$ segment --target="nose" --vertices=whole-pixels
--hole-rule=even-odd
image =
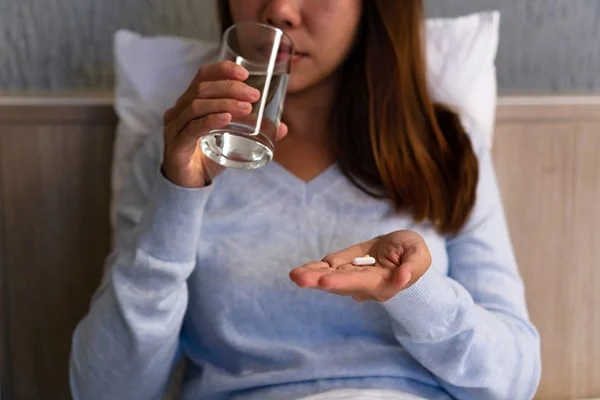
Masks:
[[[281,29],[298,27],[301,23],[302,20],[299,0],[268,0],[262,12],[261,19],[263,22]]]

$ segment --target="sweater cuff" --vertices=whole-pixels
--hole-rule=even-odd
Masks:
[[[173,184],[159,172],[151,200],[140,222],[141,235],[139,239],[139,249],[160,261],[184,263],[195,261],[204,210],[213,186],[209,185],[201,188],[186,188]]]
[[[448,277],[441,274],[433,268],[430,267],[420,279],[410,287],[400,292],[396,296],[381,304],[397,324],[401,335],[417,341],[428,341],[446,336],[462,310],[460,297],[457,292],[457,288]]]

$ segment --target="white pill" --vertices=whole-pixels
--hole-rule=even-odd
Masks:
[[[353,265],[360,266],[365,266],[374,265],[376,262],[375,258],[374,258],[370,256],[365,256],[363,257],[358,257],[353,259]]]

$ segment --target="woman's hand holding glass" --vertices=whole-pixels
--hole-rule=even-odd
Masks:
[[[200,150],[199,139],[211,131],[227,126],[233,118],[241,118],[251,115],[252,105],[260,99],[260,91],[244,83],[250,75],[245,68],[229,60],[205,66],[200,70],[186,91],[164,115],[164,152],[162,170],[166,178],[176,185],[188,188],[200,188],[211,182],[224,168],[211,160]],[[287,132],[286,124],[280,124],[275,140],[283,138]]]

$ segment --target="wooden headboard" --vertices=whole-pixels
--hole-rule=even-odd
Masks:
[[[499,106],[493,154],[514,247],[526,285],[528,302],[531,315],[542,336],[543,364],[543,376],[538,398],[545,400],[600,397],[600,112],[600,98],[504,98]]]
[[[44,97],[0,96],[0,380],[4,396],[10,399],[68,399],[67,363],[72,330],[87,309],[90,296],[98,284],[104,258],[109,249],[109,226],[110,166],[116,118],[112,110],[110,95],[85,95]],[[537,399],[546,400],[580,399],[600,396],[600,158],[600,99],[589,97],[505,98],[500,98],[494,146],[494,157],[514,245],[526,285],[530,312],[542,335],[543,355],[543,378]]]

